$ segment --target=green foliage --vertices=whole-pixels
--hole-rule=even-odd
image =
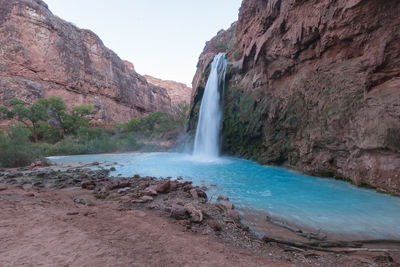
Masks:
[[[177,136],[185,128],[189,106],[185,103],[177,105],[170,114],[161,112],[153,112],[140,119],[132,118],[129,122],[116,124],[116,129],[89,128],[89,117],[95,115],[97,111],[90,105],[83,105],[75,106],[70,113],[63,99],[59,97],[53,97],[40,99],[29,107],[24,101],[15,98],[10,100],[10,109],[0,106],[0,120],[12,118],[20,122],[19,127],[10,127],[7,133],[0,132],[0,166],[8,167],[24,166],[44,156],[103,153],[121,151],[131,151],[140,149],[159,150],[157,143],[160,138]],[[144,140],[145,145],[138,140]]]
[[[24,127],[20,125],[10,127],[7,137],[3,132],[0,132],[0,163],[2,167],[14,167],[25,166],[38,159],[41,159],[41,155],[40,151],[29,139],[29,130]]]

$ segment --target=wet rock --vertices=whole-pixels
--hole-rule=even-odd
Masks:
[[[222,229],[221,225],[216,221],[214,220],[210,220],[209,219],[208,224],[214,231],[218,232],[222,230]]]
[[[140,175],[136,174],[132,177],[136,179],[140,178]]]
[[[150,202],[154,200],[154,198],[150,196],[143,196],[142,195],[141,200],[145,202]]]
[[[219,195],[217,199],[218,201],[225,200],[223,201],[228,201],[229,199],[227,196],[221,195],[220,196]]]
[[[187,219],[188,215],[187,215],[185,207],[181,205],[179,205],[174,204],[171,208],[170,215],[171,217],[176,219],[178,220],[182,220]]]
[[[115,167],[111,167],[110,170],[111,171],[116,171],[116,168]]]
[[[190,214],[191,221],[198,223],[202,222],[203,220],[203,214],[201,209],[194,204],[193,203],[189,203],[185,205],[184,206],[185,210]]]
[[[207,195],[204,191],[200,189],[196,189],[196,191],[199,197],[202,198],[207,199]]]
[[[221,204],[228,210],[230,210],[234,209],[234,207],[233,203],[229,202],[230,201],[226,201]]]
[[[208,190],[207,186],[203,185],[200,187],[200,188],[205,191]]]
[[[164,182],[157,185],[156,187],[156,191],[159,193],[167,193],[169,191],[171,182],[169,181],[171,180],[168,180]]]

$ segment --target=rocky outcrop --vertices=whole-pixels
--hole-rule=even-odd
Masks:
[[[359,185],[368,185],[387,192],[400,194],[400,16],[400,2],[394,1],[356,0],[352,1],[244,0],[236,27],[234,37],[228,41],[235,44],[227,50],[229,61],[225,94],[224,141],[223,148],[228,152],[255,159],[264,164],[286,165],[310,174],[348,179]],[[210,60],[216,52],[209,42],[200,58],[197,74],[194,78],[190,128],[195,128],[196,116]],[[227,33],[222,31],[214,40]]]
[[[192,88],[189,87],[182,83],[177,82],[168,80],[162,80],[148,75],[144,75],[148,83],[161,87],[166,89],[169,96],[170,96],[172,105],[175,106],[181,103],[189,103],[192,91]]]
[[[17,97],[31,103],[38,98],[53,95],[62,96],[69,107],[79,104],[91,103],[100,110],[99,117],[107,122],[126,121],[135,116],[140,116],[153,111],[168,111],[171,105],[169,97],[165,89],[148,83],[145,78],[135,72],[133,64],[122,60],[112,51],[104,46],[101,40],[92,31],[80,29],[52,14],[45,3],[39,0],[0,0],[0,104],[6,104],[10,98]]]

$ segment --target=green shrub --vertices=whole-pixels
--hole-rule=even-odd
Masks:
[[[42,159],[42,155],[40,149],[32,143],[29,139],[30,131],[24,127],[18,125],[10,127],[8,134],[6,135],[2,132],[0,132],[0,163],[2,167],[19,167],[26,166],[38,159]]]

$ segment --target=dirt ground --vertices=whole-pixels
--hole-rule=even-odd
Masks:
[[[391,246],[384,244],[379,247],[364,246],[367,248],[390,249],[398,252],[360,252],[342,253],[322,252],[315,249],[303,249],[274,242],[265,243],[240,223],[234,212],[224,209],[220,203],[209,203],[196,194],[203,192],[186,182],[171,182],[153,177],[109,178],[104,170],[95,171],[79,169],[62,172],[56,172],[49,170],[27,173],[10,173],[0,178],[0,267],[17,266],[400,266],[399,244]],[[275,225],[265,224],[266,236],[282,239],[304,241],[293,233]],[[195,214],[183,213],[184,219],[173,218],[171,207],[187,207],[187,205],[203,211],[200,222],[195,221]],[[150,201],[144,201],[150,188],[162,189],[168,183],[168,192],[151,194]]]
[[[244,250],[234,248],[222,243],[212,236],[199,234],[187,231],[185,227],[168,218],[163,218],[150,211],[131,210],[127,211],[118,211],[116,202],[96,200],[87,192],[70,190],[66,190],[54,192],[29,192],[16,188],[11,188],[0,192],[0,266],[268,266],[286,266],[286,264],[273,260],[263,255],[256,255]],[[89,206],[78,205],[72,199],[82,195],[93,200],[93,204]]]

